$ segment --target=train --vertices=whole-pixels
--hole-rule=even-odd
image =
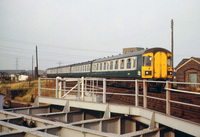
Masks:
[[[157,47],[158,48],[155,48],[145,49],[125,54],[123,54],[97,59],[90,61],[79,63],[63,66],[56,67],[52,68],[48,68],[46,71],[47,77],[58,77],[56,76],[65,77],[94,77],[115,78],[119,78],[140,79],[163,80],[172,79],[172,53],[166,49]]]

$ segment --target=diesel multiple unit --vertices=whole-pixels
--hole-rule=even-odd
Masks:
[[[52,68],[48,68],[46,71],[48,77],[54,77],[58,76],[63,77],[96,77],[117,78],[129,78],[140,79],[138,78],[147,79],[171,79],[172,77],[172,55],[168,50],[161,48],[150,48],[152,49],[141,50],[124,54],[114,56],[100,59],[94,59],[96,60],[86,62],[69,65],[65,66]]]

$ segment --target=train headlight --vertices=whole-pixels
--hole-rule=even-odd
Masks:
[[[168,71],[168,75],[172,75],[172,71]]]
[[[145,75],[152,75],[152,71],[145,71]]]
[[[138,76],[142,75],[141,74],[141,71],[138,71]]]

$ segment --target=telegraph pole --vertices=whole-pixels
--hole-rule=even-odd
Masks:
[[[36,79],[38,76],[38,54],[37,45],[36,47],[36,61],[35,74]]]
[[[173,46],[174,41],[173,40],[173,19],[171,19],[171,46],[172,60],[172,79],[174,82],[174,59]]]
[[[34,65],[33,60],[33,54],[32,57],[32,78],[33,76],[33,63]]]

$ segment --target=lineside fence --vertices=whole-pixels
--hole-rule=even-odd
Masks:
[[[87,77],[77,78],[64,78],[58,77],[56,78],[39,78],[39,82],[38,93],[39,96],[47,96],[57,98],[69,99],[73,99],[83,101],[96,101],[104,103],[108,103],[110,99],[114,96],[119,96],[124,98],[128,97],[133,99],[133,105],[151,109],[153,108],[149,106],[154,100],[154,104],[151,106],[161,105],[160,108],[164,109],[166,114],[171,115],[171,111],[178,105],[183,107],[181,108],[192,108],[196,113],[200,113],[200,92],[196,91],[197,90],[193,91],[194,87],[198,89],[197,87],[200,87],[200,83],[196,83],[164,81],[135,80],[123,80],[111,79]],[[149,89],[151,89],[151,85],[163,85],[162,91],[159,91],[159,93],[155,93]],[[120,85],[126,86],[128,82],[129,87],[128,92],[121,92],[124,88],[118,87],[115,85]],[[110,87],[114,87],[115,92],[111,92]],[[41,81],[47,81],[46,84],[41,85]],[[91,98],[88,100],[86,99]]]

